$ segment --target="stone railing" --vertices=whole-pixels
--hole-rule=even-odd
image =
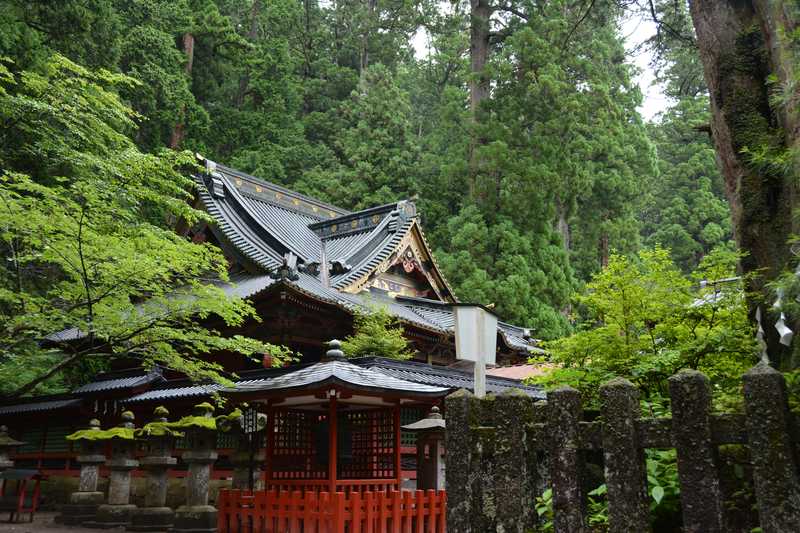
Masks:
[[[464,533],[494,531],[522,532],[537,528],[536,497],[545,485],[552,488],[553,525],[556,532],[588,532],[584,478],[587,453],[601,458],[607,492],[609,525],[612,532],[645,532],[651,530],[650,503],[644,449],[649,448],[675,448],[684,531],[709,533],[735,531],[727,519],[720,474],[719,445],[731,444],[747,446],[760,524],[764,533],[796,531],[800,520],[800,490],[794,444],[799,440],[794,420],[788,409],[784,376],[768,366],[760,363],[743,376],[745,414],[712,415],[709,379],[697,371],[683,371],[669,379],[672,418],[641,418],[637,387],[621,378],[602,385],[600,419],[585,422],[579,392],[569,387],[549,392],[547,401],[537,401],[517,391],[479,400],[463,389],[449,396],[446,401],[447,424],[446,443],[447,454],[448,530]]]

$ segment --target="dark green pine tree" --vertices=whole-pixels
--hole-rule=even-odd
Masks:
[[[411,113],[409,95],[398,86],[388,68],[380,64],[368,67],[357,87],[352,93],[350,98],[337,109],[338,133],[332,147],[337,157],[334,168],[313,170],[307,173],[297,185],[307,191],[347,207],[359,209],[391,202],[410,197],[418,191],[415,179],[419,156],[419,149],[410,119]]]

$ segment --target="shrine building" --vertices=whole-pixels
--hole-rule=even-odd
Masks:
[[[287,347],[301,356],[298,362],[286,368],[273,368],[237,354],[215,353],[208,357],[236,376],[236,387],[225,390],[213,383],[194,383],[167,369],[145,370],[119,360],[111,370],[69,393],[27,398],[0,405],[0,424],[7,425],[15,438],[25,443],[15,456],[17,468],[36,468],[51,476],[77,476],[76,451],[64,437],[97,417],[104,428],[118,424],[123,409],[135,412],[137,423],[149,420],[155,406],[165,405],[175,417],[190,412],[191,406],[221,393],[233,404],[246,401],[268,415],[271,422],[264,479],[272,487],[320,486],[335,491],[413,488],[416,479],[415,436],[400,427],[419,421],[451,391],[473,388],[472,373],[455,368],[454,309],[457,299],[438,267],[423,233],[415,204],[409,199],[353,213],[202,158],[205,171],[195,176],[198,186],[197,207],[209,213],[214,221],[181,230],[194,241],[219,245],[230,265],[230,281],[218,284],[228,294],[249,299],[261,319],[223,333],[240,334]],[[399,321],[415,355],[409,362],[373,357],[330,360],[327,341],[352,334],[354,315],[380,305]],[[541,351],[527,329],[498,321],[496,361],[501,368],[526,362],[532,353]],[[487,392],[496,393],[513,388],[543,399],[543,392],[518,380],[493,374],[488,370]],[[230,455],[233,444],[221,434],[217,445],[219,456],[211,477],[225,480],[231,476]],[[51,334],[44,342],[52,346],[84,342],[84,334],[75,328]],[[179,463],[172,475],[184,476]]]

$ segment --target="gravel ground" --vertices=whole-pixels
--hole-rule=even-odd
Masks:
[[[125,531],[121,528],[110,530],[99,530],[80,527],[69,527],[54,523],[56,513],[48,512],[37,512],[33,523],[24,522],[18,523],[7,523],[8,515],[5,513],[0,514],[0,533],[34,533],[38,532],[53,533],[83,533],[103,531]]]

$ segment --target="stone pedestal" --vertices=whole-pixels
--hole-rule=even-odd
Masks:
[[[105,441],[92,440],[88,438],[80,438],[80,455],[76,458],[80,466],[80,477],[78,490],[70,495],[69,503],[61,507],[61,514],[56,517],[56,522],[68,525],[80,525],[94,520],[99,506],[104,501],[104,494],[97,490],[100,466],[105,463],[106,459],[104,451]],[[96,418],[89,422],[88,434],[94,431],[100,431],[100,423]]]
[[[147,471],[146,485],[145,506],[134,511],[132,515],[131,524],[127,529],[131,531],[164,531],[172,529],[174,520],[174,511],[166,505],[168,470],[178,462],[171,454],[174,444],[174,432],[166,427],[168,411],[163,407],[158,407],[155,412],[156,420],[137,431],[137,436],[142,439],[145,455],[140,462],[140,466]]]
[[[86,524],[87,526],[105,529],[120,527],[128,527],[131,523],[131,517],[136,506],[130,503],[131,471],[138,467],[139,463],[134,458],[136,443],[133,439],[121,438],[113,438],[111,458],[106,464],[110,469],[108,496],[107,503],[99,506],[97,512],[95,521]],[[123,420],[121,427],[132,430],[134,417],[131,412],[127,411],[122,414]]]
[[[216,445],[217,431],[200,424],[185,426],[187,451],[183,452],[182,459],[188,466],[188,474],[186,478],[186,504],[176,510],[173,533],[215,533],[217,529],[217,512],[216,508],[208,504],[210,474],[212,466],[217,458]],[[207,403],[195,406],[195,418],[212,418],[213,407]]]

